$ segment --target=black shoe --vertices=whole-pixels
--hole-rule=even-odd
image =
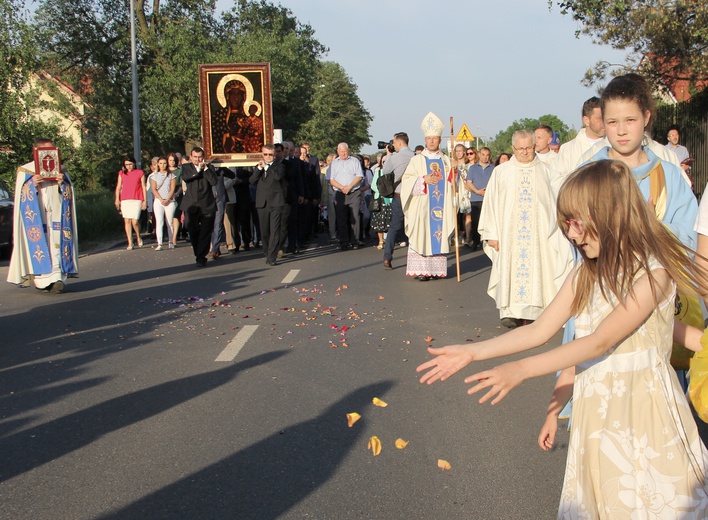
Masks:
[[[508,328],[512,329],[516,328],[522,324],[522,320],[517,319],[509,317],[506,317],[501,319],[501,325]]]
[[[349,249],[349,245],[345,244],[340,245],[340,251],[345,251]]]
[[[250,251],[250,247],[249,245],[245,245],[244,247],[244,251]],[[238,252],[238,249],[237,250]]]
[[[429,281],[431,277],[429,276],[421,275],[416,278],[420,281]]]
[[[384,260],[383,265],[384,265],[384,269],[388,270],[392,270],[393,269],[392,265],[391,260]]]
[[[233,248],[235,249],[230,249],[227,251],[231,254],[235,254],[239,253],[239,249],[237,248]]]
[[[270,266],[275,266],[277,265],[277,261],[272,261],[266,260],[266,264]]]
[[[205,267],[207,260],[206,258],[198,258],[196,261],[197,267]]]
[[[351,248],[354,250],[358,250],[360,247],[361,246],[357,243],[353,244],[352,244]]]
[[[48,288],[50,293],[55,294],[60,294],[64,292],[65,285],[63,281],[60,280],[51,284],[50,284]]]
[[[482,249],[482,247],[481,242],[474,242],[472,245],[472,251],[476,251]]]

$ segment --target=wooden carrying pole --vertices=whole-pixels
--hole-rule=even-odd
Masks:
[[[457,193],[457,181],[458,183],[457,175],[459,171],[457,167],[455,167],[452,178],[453,201],[454,215],[454,240],[456,263],[457,281],[461,282],[459,249],[458,230],[458,211],[457,206],[458,202]],[[454,131],[454,120],[452,116],[450,118],[450,150],[448,150],[451,162],[454,158],[454,140],[455,136]]]

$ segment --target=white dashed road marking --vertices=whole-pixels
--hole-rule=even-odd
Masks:
[[[258,325],[245,325],[229,343],[226,347],[215,360],[215,362],[228,362],[233,361],[250,337],[251,337],[258,327]]]
[[[301,270],[297,269],[292,269],[288,274],[281,282],[283,284],[288,284],[294,281],[294,280]]]

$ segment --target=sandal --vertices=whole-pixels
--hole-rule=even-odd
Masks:
[[[377,249],[379,250],[383,249],[384,246],[384,242],[379,242],[378,246],[377,244]]]

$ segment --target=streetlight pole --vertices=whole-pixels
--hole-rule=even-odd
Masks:
[[[134,150],[134,155],[137,162],[136,166],[139,170],[141,167],[141,153],[140,130],[140,119],[138,97],[138,84],[137,61],[136,39],[135,16],[135,9],[134,0],[130,0],[130,19],[131,41],[132,77],[133,116],[133,128]]]

